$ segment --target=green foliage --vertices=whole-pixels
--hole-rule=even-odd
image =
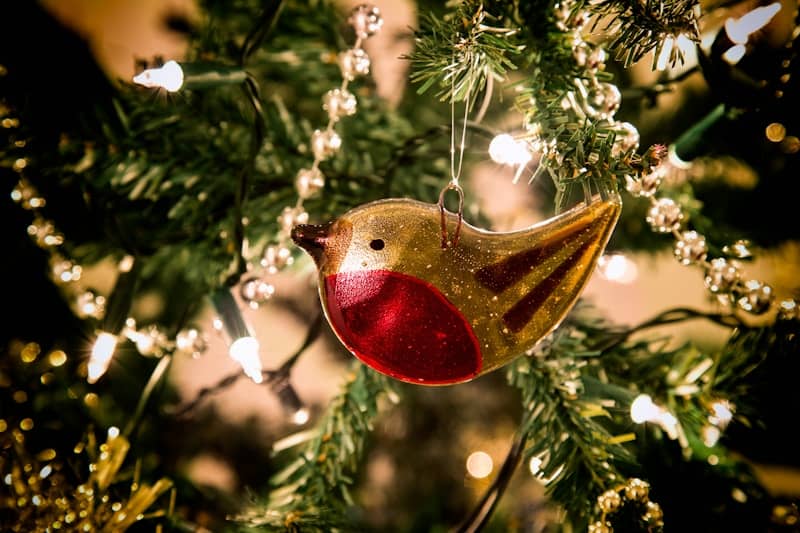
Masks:
[[[441,18],[428,12],[422,14],[421,27],[416,33],[414,52],[409,57],[412,67],[411,82],[420,83],[418,91],[421,95],[434,86],[439,88],[437,95],[443,101],[467,101],[467,105],[471,107],[489,79],[504,81],[508,76],[508,71],[517,68],[512,58],[520,53],[523,46],[516,41],[517,28],[504,27],[501,20],[488,11],[482,2],[471,0],[459,4],[454,10]]]
[[[609,49],[615,52],[616,59],[620,60],[626,68],[637,62],[654,50],[653,61],[654,69],[667,39],[676,39],[680,34],[693,41],[699,41],[698,15],[700,6],[697,0],[662,0],[641,2],[637,0],[602,0],[598,2],[581,2],[589,10],[598,16],[594,25],[601,25],[603,32],[610,36]],[[684,61],[682,49],[675,45],[669,52],[668,65]]]
[[[284,527],[292,531],[317,531],[348,530],[347,510],[354,504],[348,488],[354,484],[374,419],[378,414],[380,403],[386,395],[397,399],[388,379],[358,363],[354,373],[340,394],[332,401],[329,411],[313,430],[296,438],[292,435],[286,439],[296,446],[302,438],[302,449],[298,456],[270,479],[274,487],[264,508],[258,508],[241,517],[242,521],[254,526]]]
[[[321,106],[321,95],[341,82],[334,55],[352,43],[336,3],[325,1],[260,2],[207,0],[203,22],[194,34],[189,59],[246,70],[249,84],[165,94],[119,82],[111,101],[97,102],[97,112],[65,127],[60,138],[37,138],[37,131],[25,121],[0,146],[2,171],[16,178],[11,169],[20,157],[28,161],[24,175],[45,191],[47,213],[66,234],[65,253],[84,265],[131,253],[143,263],[143,286],[181,295],[163,329],[176,330],[200,299],[241,268],[239,253],[251,262],[278,236],[278,214],[295,202],[294,175],[312,160],[307,139],[328,120]],[[658,150],[614,152],[617,128],[613,118],[586,111],[597,100],[592,93],[611,80],[593,46],[576,46],[574,31],[580,9],[589,9],[612,35],[608,45],[627,66],[652,51],[658,57],[666,40],[683,33],[696,38],[696,4],[691,0],[560,2],[545,0],[498,2],[490,5],[471,0],[448,6],[445,16],[423,12],[410,59],[411,77],[421,95],[435,89],[437,100],[410,115],[408,101],[395,110],[383,103],[368,80],[354,83],[360,111],[338,124],[344,150],[320,166],[327,179],[323,195],[304,203],[315,222],[329,219],[356,205],[386,196],[409,196],[432,201],[447,178],[446,119],[439,102],[466,102],[468,110],[490,83],[507,83],[525,120],[528,139],[543,152],[539,168],[547,171],[556,186],[556,211],[564,208],[577,194],[614,193],[627,176],[644,173],[658,161]],[[768,381],[764,371],[797,351],[796,323],[749,329],[732,318],[722,324],[736,328],[726,347],[717,351],[691,345],[672,346],[667,337],[640,338],[639,329],[623,330],[577,312],[557,331],[550,345],[516,361],[509,369],[509,382],[520,390],[524,411],[519,430],[526,436],[525,461],[537,458],[551,498],[568,511],[568,521],[580,530],[596,517],[596,495],[631,476],[648,478],[651,452],[677,453],[681,461],[705,466],[713,455],[720,468],[708,475],[728,480],[746,478],[754,495],[756,485],[723,442],[707,444],[710,405],[725,400],[740,406],[733,424],[757,427],[759,410],[746,408],[751,396]],[[352,528],[350,488],[355,484],[381,398],[394,395],[388,379],[360,366],[317,426],[305,434],[299,453],[272,476],[269,497],[240,519],[247,525],[308,531]],[[642,220],[644,206],[626,198],[625,216],[617,232],[636,248],[667,246],[671,238],[652,235]],[[633,398],[645,392],[676,416],[676,436],[656,424],[632,425],[629,410]],[[682,203],[693,225],[707,237],[714,253],[725,243],[688,185],[665,191]],[[37,397],[44,418],[69,395],[85,395],[84,386],[72,387],[58,370],[58,386]],[[698,317],[689,313],[663,316],[646,327]],[[3,366],[3,382],[20,380]],[[124,416],[107,408],[103,422]],[[11,388],[3,386],[4,405],[11,403]]]

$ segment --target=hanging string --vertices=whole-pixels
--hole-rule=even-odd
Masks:
[[[455,75],[451,79],[452,83],[451,96],[451,141],[450,152],[451,158],[450,162],[451,172],[451,180],[450,184],[454,187],[460,187],[459,180],[462,170],[466,136],[468,116],[470,104],[469,100],[470,96],[470,92],[468,87],[465,97],[465,106],[462,126],[457,168],[456,169],[455,156],[456,129],[455,110]]]
[[[455,73],[451,75],[451,128],[450,151],[450,182],[441,190],[438,203],[440,211],[442,239],[441,244],[443,250],[452,245],[454,247],[458,244],[463,217],[463,210],[464,194],[459,182],[463,164],[468,117],[470,105],[470,91],[468,86],[465,96],[465,105],[458,156],[458,163],[456,167],[456,140],[455,99]],[[450,190],[455,190],[458,194],[459,203],[458,204],[456,228],[451,241],[448,234],[444,201],[445,193]],[[452,65],[455,66],[455,47],[454,45]]]

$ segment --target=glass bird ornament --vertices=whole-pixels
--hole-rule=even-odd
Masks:
[[[321,225],[295,225],[291,238],[312,256],[319,270],[319,292],[325,315],[336,335],[352,354],[374,369],[402,381],[426,385],[446,385],[465,382],[500,367],[526,351],[557,327],[578,299],[606,245],[622,210],[617,196],[580,205],[525,229],[509,232],[493,232],[475,228],[438,205],[407,199],[387,199],[358,206],[334,221]],[[443,239],[447,234],[456,236],[451,244]]]

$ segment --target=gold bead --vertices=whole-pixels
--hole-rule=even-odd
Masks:
[[[663,512],[659,504],[651,501],[648,501],[646,504],[647,509],[644,514],[643,518],[649,525],[657,527],[663,527]]]
[[[596,521],[588,526],[588,533],[613,533],[613,529],[609,522]]]
[[[628,483],[625,489],[625,495],[627,499],[635,501],[644,501],[648,498],[650,485],[646,482],[637,478],[633,478],[628,481]]]
[[[621,497],[618,492],[612,489],[609,489],[600,495],[597,500],[598,506],[603,513],[612,513],[618,510],[622,503]]]

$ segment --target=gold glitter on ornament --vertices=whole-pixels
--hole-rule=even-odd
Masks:
[[[577,301],[616,224],[621,207],[617,197],[579,206],[531,227],[511,232],[491,232],[474,227],[436,205],[407,199],[389,199],[361,205],[325,226],[296,225],[291,237],[313,257],[319,269],[319,290],[326,316],[343,344],[357,357],[376,370],[400,380],[423,385],[442,385],[464,382],[503,366],[555,329]]]

